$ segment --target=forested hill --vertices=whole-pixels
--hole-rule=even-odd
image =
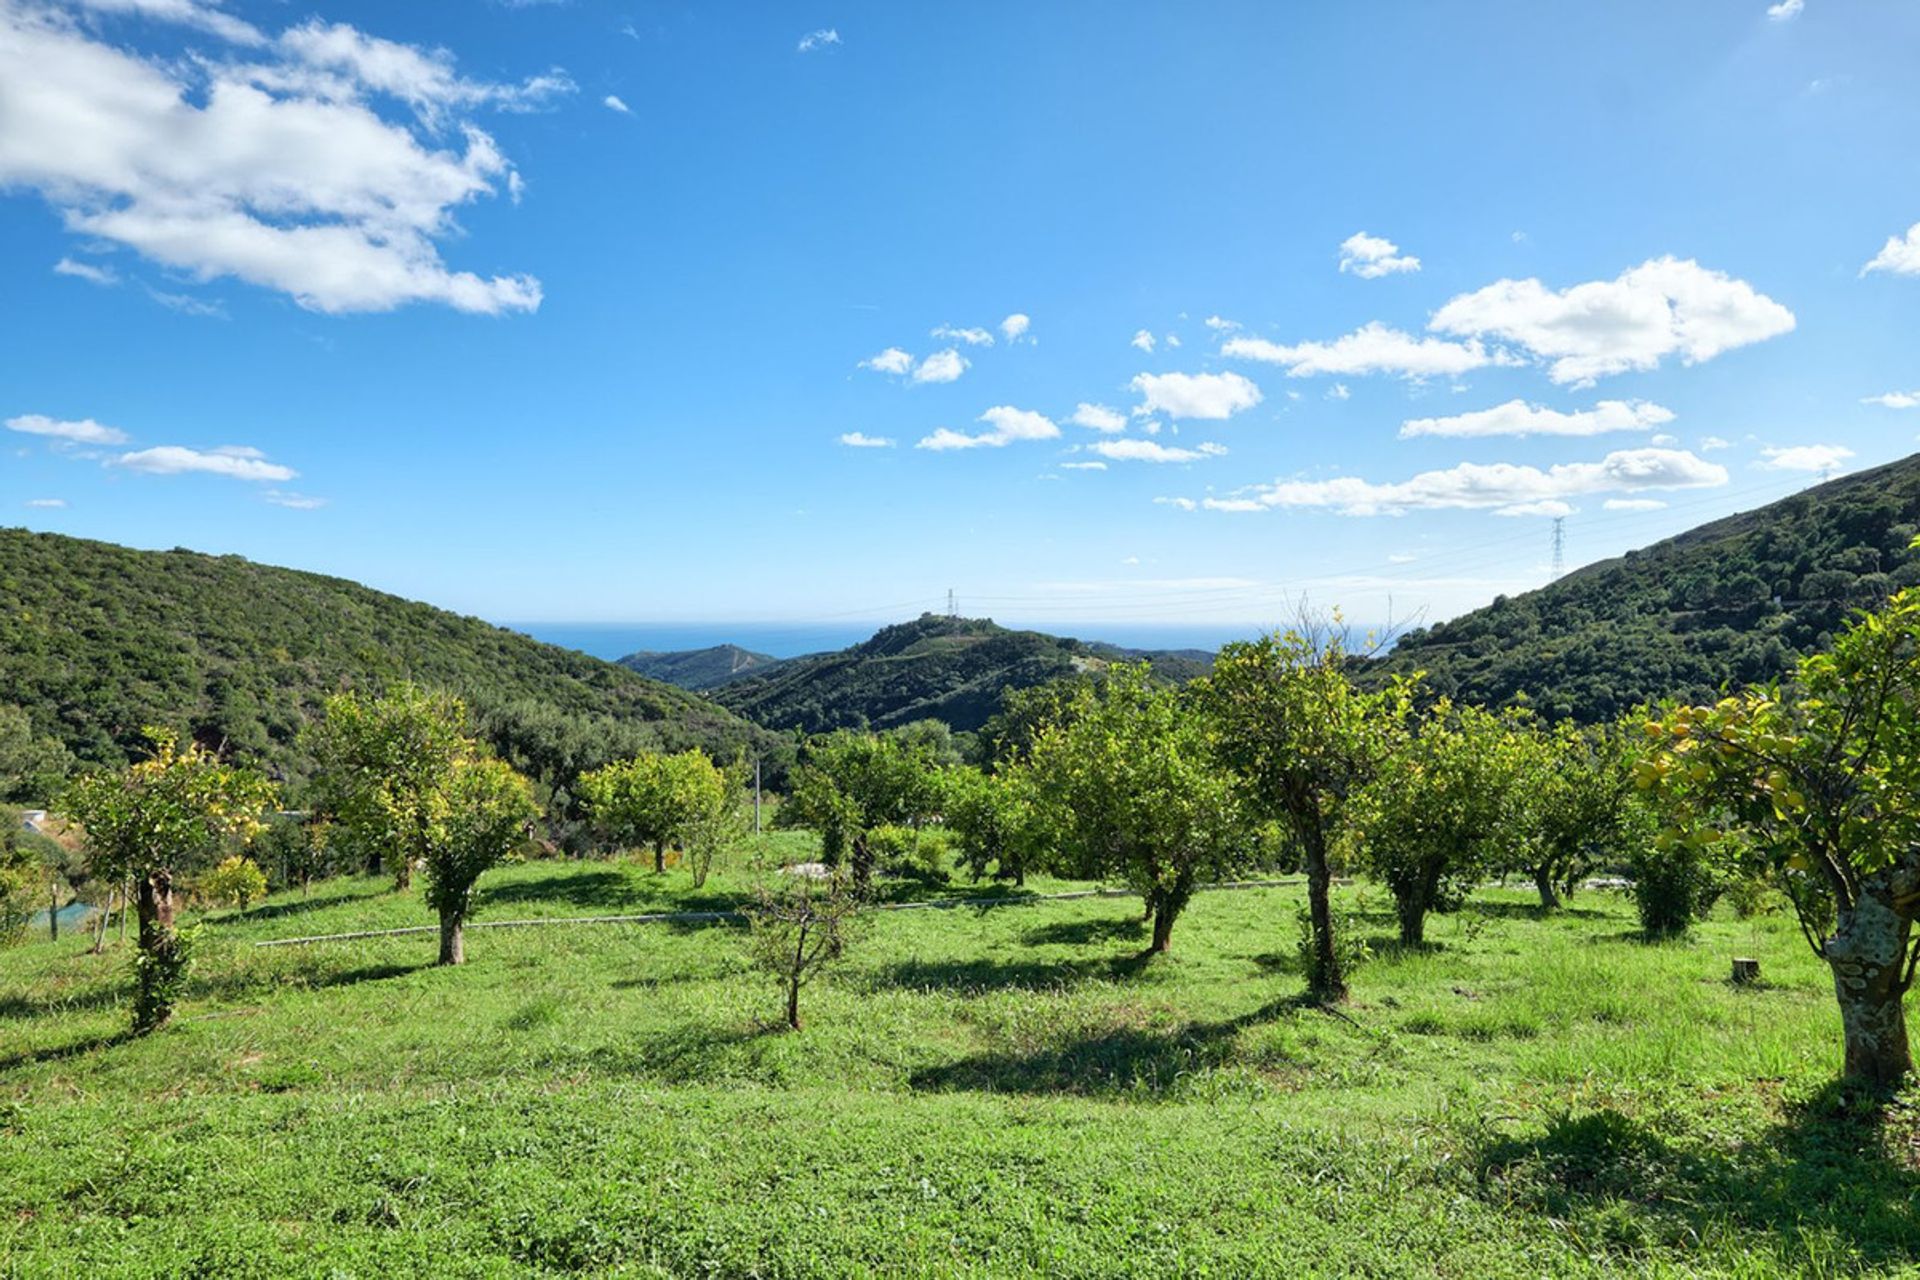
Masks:
[[[692,691],[705,691],[777,665],[780,659],[731,644],[723,644],[700,649],[679,651],[640,651],[618,659],[619,664],[642,675]]]
[[[116,762],[138,745],[143,725],[168,725],[267,763],[296,778],[307,772],[297,735],[329,692],[407,678],[456,692],[469,701],[482,728],[517,765],[539,776],[574,770],[584,759],[647,746],[702,746],[725,754],[751,742],[766,747],[772,737],[705,700],[608,663],[470,618],[374,591],[349,581],[182,550],[162,553],[15,529],[0,529],[0,705],[16,704],[84,761]]]
[[[1205,672],[1212,658],[1202,651],[1139,651],[1001,627],[988,620],[955,618],[929,614],[914,621],[885,628],[869,640],[845,650],[783,661],[766,674],[749,676],[717,688],[711,696],[721,704],[769,728],[822,732],[839,728],[889,728],[928,718],[942,720],[957,731],[976,731],[1000,706],[1001,694],[1121,660],[1147,659],[1164,678],[1183,681]]]
[[[1852,611],[1880,603],[1897,587],[1920,583],[1920,556],[1907,548],[1920,526],[1920,454],[1898,462],[1840,478],[1753,511],[1722,519],[1620,558],[1589,565],[1539,590],[1509,598],[1404,638],[1372,668],[1379,673],[1426,670],[1431,687],[1461,700],[1497,705],[1523,699],[1551,715],[1593,720],[1614,717],[1646,699],[1711,699],[1724,685],[1768,680],[1788,673],[1795,657],[1824,647]]]

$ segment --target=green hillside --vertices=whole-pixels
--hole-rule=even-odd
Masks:
[[[767,727],[817,732],[856,727],[891,728],[925,718],[941,719],[957,731],[977,730],[999,707],[1004,690],[1027,687],[1122,660],[1147,659],[1164,678],[1183,681],[1205,672],[1211,656],[1199,651],[1141,651],[1001,627],[990,621],[927,614],[912,622],[884,628],[869,640],[845,650],[784,661],[771,671],[726,684],[712,695],[721,704]]]
[[[780,659],[731,644],[722,644],[700,649],[676,651],[640,651],[618,659],[619,664],[644,676],[693,691],[709,690],[776,665]]]
[[[1709,700],[1727,683],[1764,681],[1787,674],[1795,657],[1823,647],[1852,610],[1882,602],[1894,588],[1920,582],[1920,557],[1907,547],[1920,527],[1920,454],[1901,461],[1834,480],[1767,506],[1714,522],[1625,556],[1587,566],[1539,590],[1508,598],[1406,637],[1374,667],[1380,673],[1425,670],[1432,688],[1458,699],[1497,705],[1523,699],[1553,715],[1595,720],[1613,717],[1646,700],[1670,696]]]
[[[0,529],[0,702],[25,708],[39,732],[56,737],[84,761],[122,760],[148,724],[172,724],[299,778],[307,769],[297,736],[326,693],[407,678],[452,690],[464,696],[495,743],[536,774],[559,750],[601,752],[645,745],[700,746],[727,752],[766,735],[704,699],[585,655],[534,641],[524,635],[335,578],[187,551],[145,552],[94,541]]]

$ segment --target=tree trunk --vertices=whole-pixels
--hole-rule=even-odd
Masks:
[[[1331,876],[1323,832],[1315,814],[1314,821],[1306,825],[1305,838],[1310,920],[1314,958],[1313,971],[1310,975],[1310,994],[1323,1003],[1341,1002],[1347,998],[1348,991],[1335,946],[1330,900]]]
[[[799,1031],[801,1027],[799,1005],[800,983],[797,977],[789,981],[786,1010],[786,1021],[791,1030]]]
[[[1399,935],[1402,946],[1411,948],[1424,946],[1424,922],[1428,907],[1416,890],[1413,896],[1396,903],[1399,926]]]
[[[865,834],[863,833],[852,840],[851,861],[854,883],[858,891],[864,894],[871,888],[873,876],[874,862]]]
[[[438,965],[459,965],[464,963],[464,936],[463,931],[464,913],[457,908],[443,907],[440,912],[440,944]]]
[[[110,890],[107,898],[103,905],[97,925],[94,942],[90,954],[98,955],[103,952],[106,933],[113,909],[115,897],[114,891]]]
[[[58,881],[50,871],[49,876],[49,915],[50,941],[57,942],[59,937],[59,925],[58,918],[59,912]]]
[[[1825,941],[1825,954],[1832,971],[1841,1013],[1845,1048],[1845,1076],[1879,1087],[1894,1087],[1912,1071],[1913,1066],[1904,1013],[1904,971],[1912,922],[1896,911],[1884,876],[1869,878],[1859,889],[1853,909],[1840,912],[1834,933]]]
[[[656,874],[664,874],[666,869],[664,859],[665,843],[657,840],[653,845],[654,861],[654,870]]]
[[[178,936],[175,929],[175,898],[170,872],[156,871],[138,879],[138,946],[144,961],[138,968],[139,988],[136,999],[135,1026],[137,1031],[145,1032],[159,1029],[171,1016],[178,968],[181,961]]]
[[[1534,868],[1534,879],[1540,898],[1541,911],[1551,911],[1559,908],[1561,903],[1555,889],[1551,861],[1543,861]]]
[[[1174,912],[1169,902],[1163,898],[1156,907],[1153,918],[1152,939],[1149,951],[1154,954],[1167,954],[1170,950],[1170,936],[1175,917]]]

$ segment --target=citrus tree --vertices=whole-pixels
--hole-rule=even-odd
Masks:
[[[865,893],[871,886],[875,860],[869,837],[875,829],[890,826],[918,828],[938,812],[942,798],[939,771],[928,754],[894,736],[838,731],[809,741],[801,762],[792,775],[790,797],[779,813],[780,825],[811,828],[821,835],[823,861],[832,866],[849,863],[855,891]]]
[[[1646,723],[1654,749],[1636,768],[1638,781],[1661,799],[1670,824],[1659,840],[1686,843],[1721,861],[1752,860],[1786,889],[1810,946],[1831,969],[1841,1019],[1845,1075],[1877,1085],[1892,1086],[1913,1071],[1904,1005],[1920,956],[1913,939],[1913,922],[1920,913],[1920,590],[1909,588],[1846,628],[1829,652],[1802,659],[1792,686],[1752,688],[1709,705],[1679,707]]]
[[[1580,726],[1567,721],[1550,726],[1531,722],[1515,727],[1516,804],[1512,819],[1519,837],[1509,865],[1533,879],[1543,912],[1559,908],[1562,896],[1595,860],[1608,851],[1616,851],[1628,835],[1629,821],[1636,799],[1631,768],[1632,756],[1621,726]]]
[[[580,776],[577,789],[589,817],[613,840],[627,847],[647,847],[653,851],[656,872],[665,872],[665,852],[670,845],[690,846],[696,833],[714,833],[740,791],[740,780],[717,766],[702,751],[694,749],[675,754],[645,752]]]
[[[1323,1001],[1344,1000],[1347,989],[1334,937],[1330,851],[1345,821],[1348,802],[1375,774],[1403,737],[1414,681],[1399,677],[1378,691],[1357,688],[1348,672],[1352,659],[1339,628],[1305,628],[1223,647],[1210,674],[1195,689],[1215,728],[1219,754],[1243,782],[1247,800],[1259,817],[1280,822],[1302,851],[1307,874],[1312,955],[1308,982],[1313,996]]]
[[[503,761],[474,753],[456,761],[445,779],[441,800],[428,834],[423,865],[426,904],[438,913],[440,926],[439,965],[464,964],[464,924],[472,912],[474,888],[480,876],[529,841],[531,825],[540,815],[530,782]]]
[[[1216,755],[1206,720],[1192,712],[1176,689],[1152,681],[1148,664],[1116,664],[1101,685],[1079,687],[1060,722],[1040,726],[1027,761],[1013,770],[1027,780],[1040,823],[1063,859],[1123,878],[1143,896],[1152,919],[1151,953],[1167,953],[1173,924],[1187,904],[1201,876],[1220,872],[1251,851],[1252,835],[1232,783]]]
[[[370,859],[371,872],[387,859],[396,890],[408,888],[414,866],[425,858],[453,766],[477,750],[466,733],[467,711],[456,697],[400,682],[377,698],[347,692],[327,699],[323,720],[312,729],[310,745],[319,764],[315,781],[322,808]]]
[[[257,773],[225,763],[195,744],[181,745],[170,731],[150,729],[151,757],[119,770],[90,773],[71,783],[63,797],[63,809],[83,827],[90,869],[96,877],[134,881],[138,923],[136,1031],[151,1031],[167,1022],[184,977],[189,949],[176,926],[177,890],[186,875],[233,840],[247,841],[264,828],[262,819],[276,796],[273,784]]]

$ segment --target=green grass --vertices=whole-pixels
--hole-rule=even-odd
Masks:
[[[1143,966],[1137,903],[1108,899],[870,916],[846,967],[805,994],[803,1033],[774,1031],[778,993],[742,964],[737,927],[613,926],[474,931],[464,969],[433,969],[431,936],[256,950],[259,939],[431,922],[418,899],[353,879],[207,922],[189,997],[166,1032],[130,1041],[126,954],[86,955],[84,940],[34,944],[0,957],[0,1275],[869,1275],[1813,1275],[1912,1274],[1920,1257],[1920,1167],[1910,1106],[1851,1113],[1830,1086],[1839,1061],[1829,980],[1786,919],[1710,922],[1681,944],[1640,944],[1627,903],[1591,893],[1544,921],[1521,894],[1492,890],[1431,926],[1432,950],[1398,953],[1383,897],[1345,894],[1377,947],[1341,1017],[1301,1005],[1292,889],[1202,894],[1174,930],[1174,955]],[[705,888],[625,862],[515,865],[484,881],[491,918],[708,908],[740,900],[750,872],[723,868]],[[1733,953],[1760,956],[1767,984],[1745,991],[1724,981]],[[783,856],[805,852],[804,836],[779,836]]]

